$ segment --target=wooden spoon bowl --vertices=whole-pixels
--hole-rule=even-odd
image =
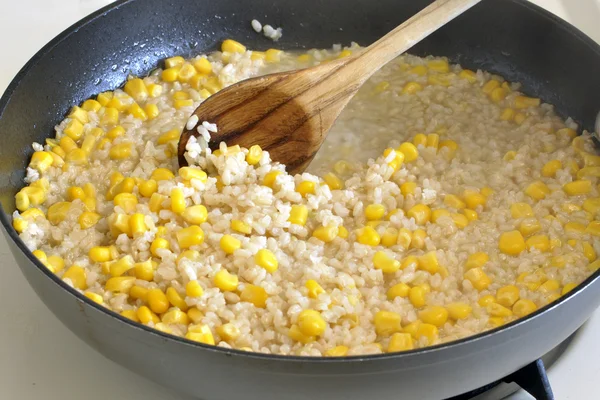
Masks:
[[[367,79],[384,65],[454,18],[482,0],[437,0],[376,42],[355,55],[321,64],[311,68],[262,76],[245,80],[221,90],[201,104],[194,112],[200,124],[205,121],[218,125],[218,132],[212,134],[209,146],[214,150],[222,142],[247,148],[256,144],[270,153],[272,159],[286,165],[289,173],[295,174],[303,171],[314,157],[324,141],[329,130],[345,106]],[[189,137],[199,135],[195,126],[184,130],[179,141],[178,158],[180,166],[188,165],[184,155]]]

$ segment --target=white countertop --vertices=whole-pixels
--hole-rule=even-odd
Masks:
[[[2,264],[3,274],[0,280],[0,375],[0,399],[15,400],[43,399],[134,400],[183,399],[178,395],[143,378],[109,361],[80,341],[55,318],[36,296],[21,274],[7,247],[5,239],[0,236],[0,258],[6,261]],[[73,23],[96,9],[110,2],[106,0],[32,0],[11,2],[0,0],[0,53],[2,57],[0,64],[0,93],[4,90],[12,78],[34,53],[52,38]],[[596,340],[600,332],[600,311],[597,312],[576,336],[565,356],[550,371],[550,381],[558,400],[576,400],[597,398],[597,380],[600,375],[600,343]],[[536,4],[543,6],[577,26],[600,43],[600,0],[532,0]],[[522,392],[510,397],[511,400],[522,400],[532,398]]]

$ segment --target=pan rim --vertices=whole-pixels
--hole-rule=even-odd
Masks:
[[[323,357],[267,354],[226,348],[204,344],[162,332],[133,321],[96,303],[65,283],[43,265],[31,252],[12,227],[11,217],[0,203],[0,221],[6,232],[7,240],[12,240],[27,259],[43,274],[67,293],[73,296],[75,300],[130,326],[130,327],[175,343],[205,350],[225,356],[233,356],[262,361],[293,363],[330,364],[365,362],[380,362],[415,357],[420,355],[450,351],[484,340],[492,340],[501,333],[513,331],[525,324],[561,306],[600,279],[600,270],[596,271],[569,293],[529,315],[502,326],[449,342],[402,352],[338,357]],[[118,0],[88,15],[65,29],[35,53],[13,78],[0,99],[0,118],[2,118],[13,94],[18,88],[22,80],[38,61],[49,53],[64,40],[91,22],[130,3],[141,0]],[[525,0],[509,0],[552,22],[587,46],[593,52],[600,55],[600,45],[594,41],[580,30],[564,20],[540,7]],[[356,374],[365,373],[357,370]]]

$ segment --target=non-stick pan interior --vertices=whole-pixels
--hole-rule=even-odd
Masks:
[[[233,38],[244,43],[251,49],[328,47],[335,43],[348,44],[353,41],[366,46],[431,2],[427,0],[381,0],[374,2],[343,0],[312,0],[277,2],[271,0],[233,1],[177,0],[130,0],[109,11],[100,13],[78,29],[69,31],[56,39],[28,64],[10,87],[0,103],[0,131],[2,135],[0,183],[0,200],[6,211],[14,209],[12,197],[22,184],[23,173],[33,141],[43,142],[72,105],[102,91],[113,89],[123,83],[129,74],[144,75],[157,66],[161,59],[178,54],[186,56],[215,49],[223,39]],[[470,68],[480,68],[501,74],[511,81],[523,82],[525,91],[555,105],[560,114],[571,116],[590,130],[600,105],[600,76],[597,72],[600,54],[592,41],[574,29],[521,0],[486,0],[411,50],[415,54],[445,56]],[[251,29],[250,21],[254,18],[284,29],[283,38],[275,44]]]

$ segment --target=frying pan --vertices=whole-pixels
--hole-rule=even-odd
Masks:
[[[88,344],[112,360],[156,382],[205,399],[256,399],[275,398],[298,399],[363,399],[375,396],[381,399],[439,399],[461,394],[506,376],[545,354],[580,327],[600,303],[600,273],[596,273],[567,295],[525,318],[491,331],[449,343],[402,353],[340,358],[314,358],[256,354],[207,346],[164,334],[132,322],[86,299],[48,271],[29,251],[12,228],[10,215],[14,209],[13,195],[21,188],[32,141],[43,142],[71,106],[101,91],[112,90],[124,82],[128,74],[143,75],[158,65],[160,59],[175,55],[187,56],[215,49],[224,38],[233,38],[256,50],[270,48],[274,44],[251,30],[249,21],[255,17],[286,29],[277,46],[284,49],[322,47],[354,41],[366,46],[427,5],[427,0],[380,0],[373,2],[354,0],[317,0],[289,1],[254,0],[249,2],[202,0],[124,0],[100,10],[63,32],[35,55],[13,80],[0,102],[0,131],[3,143],[0,152],[0,222],[19,267],[40,298],[65,325]],[[571,116],[586,129],[592,130],[600,102],[600,47],[572,26],[524,0],[486,0],[412,49],[412,54],[444,56],[471,69],[482,68],[523,84],[524,91],[554,105],[562,116]]]

